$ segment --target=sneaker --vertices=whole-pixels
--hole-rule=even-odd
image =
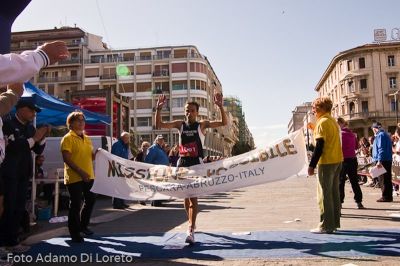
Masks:
[[[19,245],[11,246],[6,247],[6,250],[12,253],[23,253],[27,252],[30,248],[30,246],[24,246],[26,245],[17,244]]]
[[[357,205],[357,209],[365,209],[365,208],[361,202],[358,202]]]
[[[195,242],[194,234],[194,230],[193,229],[189,229],[187,233],[187,236],[185,240],[185,243],[188,243],[189,245],[193,245]]]
[[[327,230],[320,228],[314,228],[316,229],[311,229],[310,232],[316,234],[331,234],[335,231],[331,230]]]
[[[91,230],[87,228],[85,228],[81,231],[85,236],[89,236],[94,234],[95,233]]]

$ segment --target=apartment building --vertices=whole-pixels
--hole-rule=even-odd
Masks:
[[[104,134],[118,136],[121,131],[129,129],[129,103],[125,98],[117,94],[115,90],[110,86],[93,87],[91,90],[87,90],[85,84],[85,66],[90,53],[94,51],[105,51],[109,50],[106,44],[102,42],[102,37],[94,34],[88,33],[77,27],[64,27],[46,30],[28,31],[12,33],[11,47],[11,51],[17,53],[27,50],[31,50],[44,43],[57,40],[65,41],[71,56],[69,60],[64,60],[56,64],[47,67],[41,70],[31,81],[35,85],[49,94],[66,101],[73,103],[89,110],[109,114],[113,119],[113,127],[99,126],[95,126],[87,125],[88,129],[95,134]]]
[[[349,121],[350,127],[357,133],[359,137],[373,135],[370,127],[373,121],[380,121],[386,129],[393,132],[399,119],[398,106],[398,94],[399,88],[397,84],[400,68],[400,42],[389,42],[385,43],[368,44],[350,49],[339,53],[333,58],[319,81],[315,89],[320,97],[327,96],[331,98],[334,104],[332,112],[333,116],[338,117],[340,116]]]
[[[242,108],[242,103],[240,99],[232,96],[227,96],[229,97],[224,97],[224,107],[227,112],[231,113],[234,118],[232,126],[233,131],[238,133],[234,133],[236,142],[247,143],[253,150],[255,147],[254,139],[248,127],[245,119],[245,115]]]
[[[313,138],[311,130],[307,129],[307,125],[310,121],[311,123],[315,122],[315,116],[311,113],[312,109],[312,103],[310,102],[306,102],[301,105],[295,107],[295,108],[292,112],[292,117],[289,122],[288,125],[288,133],[289,133],[293,132],[302,128],[306,143],[306,146],[309,147],[313,144]]]
[[[169,120],[184,119],[184,106],[187,101],[196,101],[200,104],[199,119],[221,119],[219,109],[213,102],[213,95],[217,92],[222,92],[222,86],[215,72],[207,58],[198,51],[197,47],[190,45],[117,50],[109,49],[100,36],[88,33],[79,28],[64,27],[60,29],[21,32],[13,33],[12,38],[12,52],[19,52],[29,49],[33,49],[45,42],[55,40],[62,40],[66,42],[71,55],[71,59],[43,69],[32,81],[41,89],[64,100],[82,103],[85,98],[95,97],[91,104],[96,106],[101,99],[106,98],[106,113],[112,116],[113,120],[117,122],[111,130],[115,134],[123,130],[130,130],[135,133],[135,145],[140,146],[141,142],[146,140],[152,142],[157,134],[162,134],[170,146],[178,142],[178,134],[176,130],[155,130],[154,112],[156,103],[160,94],[165,94],[169,100],[162,112],[162,120]],[[205,141],[205,155],[229,156],[232,144],[236,141],[234,134],[229,130],[222,128],[208,130]],[[229,120],[230,125],[235,123]]]

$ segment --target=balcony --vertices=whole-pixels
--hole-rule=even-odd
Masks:
[[[38,79],[38,83],[47,83],[64,82],[80,82],[80,77],[76,76],[64,76],[62,77],[39,77]]]
[[[81,62],[80,58],[72,58],[68,60],[63,60],[58,62],[58,65],[75,64],[80,64]]]
[[[153,76],[154,78],[163,77],[169,77],[169,71],[167,70],[163,70],[161,71],[157,71],[153,72]]]
[[[116,74],[107,74],[103,75],[100,75],[100,80],[115,80],[116,78]]]
[[[394,111],[389,111],[385,112],[377,111],[370,112],[366,111],[367,112],[362,112],[346,114],[342,116],[345,120],[349,120],[366,119],[364,120],[373,119],[394,118],[396,118],[396,112]]]

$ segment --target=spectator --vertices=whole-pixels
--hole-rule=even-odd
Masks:
[[[339,117],[337,121],[341,129],[342,149],[344,160],[342,164],[342,169],[340,173],[340,181],[339,185],[340,193],[340,199],[342,204],[344,202],[345,194],[345,185],[347,177],[349,178],[352,188],[354,195],[354,199],[357,205],[357,209],[365,209],[362,202],[363,195],[360,186],[358,182],[357,170],[358,164],[355,151],[358,149],[358,143],[356,135],[348,128],[348,124],[343,118]]]
[[[375,135],[375,139],[373,143],[372,158],[378,168],[383,168],[387,171],[378,178],[382,193],[382,197],[376,201],[379,202],[392,202],[393,198],[392,175],[392,144],[390,136],[384,130],[380,122],[374,122],[372,125],[372,129]]]
[[[339,179],[341,168],[341,163],[343,159],[342,149],[340,141],[340,128],[334,119],[331,115],[331,110],[333,105],[330,98],[326,97],[322,98],[317,98],[312,105],[312,109],[315,114],[317,119],[314,131],[314,135],[316,146],[311,159],[308,170],[308,176],[314,175],[315,169],[318,163],[318,175],[317,198],[320,210],[320,222],[317,228],[311,230],[312,233],[332,233],[340,227],[340,204]]]
[[[171,166],[176,167],[177,167],[177,163],[179,158],[179,148],[177,144],[175,144],[171,149],[169,153],[169,162]]]
[[[168,157],[171,149],[171,148],[169,144],[167,143],[166,142],[163,148],[163,149],[167,155]]]
[[[145,162],[145,159],[147,155],[148,148],[150,147],[150,143],[146,141],[143,141],[142,143],[140,152],[138,153],[134,160],[140,162]]]
[[[369,155],[372,156],[373,145],[375,138],[375,136],[370,136],[368,139],[369,145],[370,143],[369,150]]]
[[[145,163],[153,164],[158,165],[169,165],[169,160],[167,155],[163,149],[165,143],[164,139],[162,135],[158,135],[155,140],[153,145],[148,149],[148,153],[145,159]],[[152,206],[158,207],[162,206],[162,201],[160,200],[155,200],[153,201],[152,202]]]
[[[359,152],[360,156],[369,157],[370,155],[370,146],[371,146],[366,137],[362,137],[359,142]]]
[[[129,159],[130,154],[130,150],[129,146],[130,136],[128,132],[122,132],[120,137],[117,142],[115,142],[112,146],[111,153],[115,155],[125,159]],[[129,205],[125,204],[124,200],[119,198],[118,198],[113,197],[113,208],[116,209],[124,209],[129,207]]]
[[[94,182],[94,178],[93,161],[95,157],[91,140],[84,132],[85,124],[85,117],[83,113],[79,111],[74,111],[68,115],[66,124],[70,131],[61,139],[61,151],[64,162],[64,181],[70,196],[68,219],[68,227],[72,242],[79,243],[85,242],[81,232],[85,236],[89,236],[94,233],[88,227],[91,215],[95,202],[95,194],[90,191]],[[82,202],[83,198],[83,207],[81,211]]]
[[[45,138],[51,129],[47,126],[35,129],[32,122],[36,115],[36,112],[42,111],[31,102],[26,100],[20,100],[16,106],[16,113],[14,117],[9,120],[4,122],[3,128],[3,132],[8,144],[6,148],[6,154],[1,169],[4,185],[4,214],[0,221],[0,241],[2,246],[5,246],[8,251],[18,253],[26,252],[30,247],[19,244],[18,232],[25,210],[26,198],[29,181],[33,175],[33,162],[31,152],[32,150],[37,154],[42,154],[45,146]]]

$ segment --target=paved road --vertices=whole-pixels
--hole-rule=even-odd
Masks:
[[[242,189],[238,189],[228,193],[220,193],[200,198],[200,211],[197,224],[197,230],[206,233],[222,233],[238,235],[256,232],[268,232],[281,231],[288,235],[306,231],[316,226],[319,218],[316,200],[316,178],[295,177],[286,180]],[[155,208],[132,203],[130,210],[111,210],[110,200],[98,200],[93,220],[95,224],[92,228],[98,235],[141,234],[150,236],[159,233],[182,233],[186,231],[187,225],[181,199],[171,202],[162,207]],[[274,257],[253,257],[249,251],[249,257],[243,256],[236,258],[222,255],[223,259],[211,260],[206,257],[201,259],[174,258],[157,260],[141,259],[135,261],[135,265],[286,265],[344,265],[350,263],[357,265],[399,265],[398,257],[382,255],[377,256],[371,255],[354,258],[347,256],[343,258],[340,254],[332,256],[314,256],[310,258],[297,258],[292,256]],[[365,230],[378,230],[382,231],[399,228],[400,214],[400,197],[394,197],[395,201],[391,203],[377,203],[376,199],[380,198],[380,190],[368,187],[362,187],[364,195],[364,204],[367,209],[358,210],[352,198],[351,185],[346,184],[346,198],[342,208],[341,230],[361,232]],[[44,239],[48,239],[68,234],[64,224],[52,225],[42,224],[36,234],[27,239],[27,243],[34,244]],[[395,254],[400,254],[397,246]]]

